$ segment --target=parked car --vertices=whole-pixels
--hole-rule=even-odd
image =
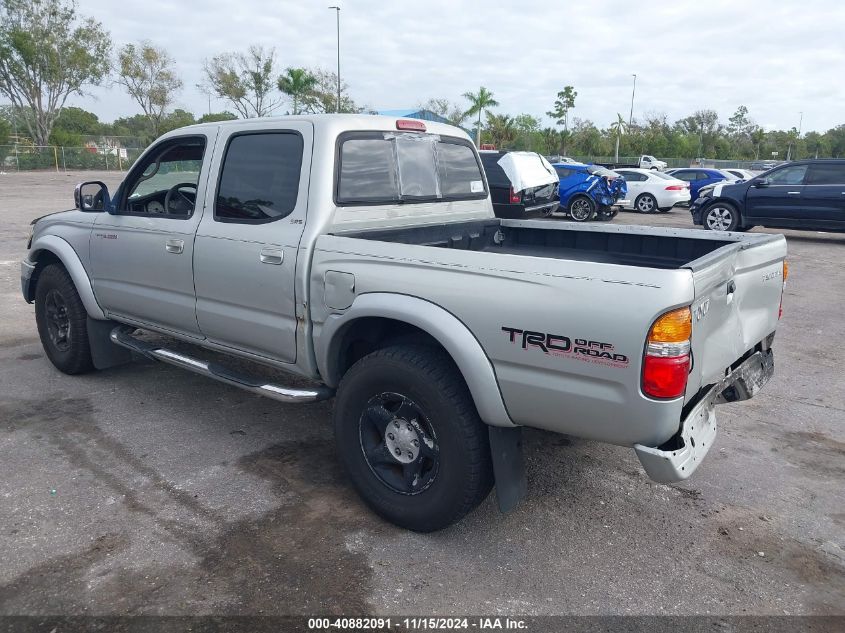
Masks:
[[[668,170],[666,173],[678,179],[689,183],[691,200],[696,200],[699,196],[699,189],[703,186],[722,181],[731,180],[728,175],[717,169],[695,167],[697,168],[679,168]]]
[[[752,171],[747,169],[733,168],[728,168],[723,170],[721,170],[732,174],[736,179],[745,180],[749,180],[757,175],[757,172]]]
[[[756,171],[764,171],[775,167],[780,163],[777,161],[773,161],[766,160],[762,161],[756,161],[751,163],[750,169]]]
[[[790,162],[747,181],[734,183],[719,183],[691,205],[693,223],[715,231],[744,231],[756,226],[845,232],[845,160],[826,159]]]
[[[617,215],[619,207],[629,203],[625,198],[627,187],[624,179],[619,177],[618,173],[597,165],[590,165],[563,163],[557,163],[553,166],[560,180],[559,187],[560,209],[567,213],[572,220],[582,222],[594,219],[603,220],[610,220]]]
[[[665,161],[661,161],[650,155],[641,155],[637,162],[632,164],[612,163],[596,163],[613,170],[621,168],[636,168],[663,171],[667,168],[667,164]]]
[[[557,155],[551,156],[544,156],[550,164],[557,163],[580,164],[584,164],[570,157]]]
[[[323,115],[248,119],[195,125],[169,132],[144,150],[113,195],[102,182],[81,182],[74,194],[75,209],[34,220],[20,274],[24,300],[35,303],[35,323],[47,357],[62,373],[77,374],[129,362],[134,354],[166,363],[281,402],[306,403],[333,398],[335,449],[352,485],[371,508],[390,522],[418,531],[437,530],[457,521],[485,498],[495,482],[501,509],[511,510],[526,491],[520,440],[523,425],[633,448],[649,476],[664,483],[685,479],[695,471],[716,440],[715,404],[750,399],[773,373],[772,343],[778,323],[786,242],[780,234],[686,236],[676,228],[592,226],[496,218],[477,151],[464,130],[435,122],[360,115]],[[147,371],[139,371],[125,388],[148,392]],[[51,390],[73,392],[75,383],[48,375]],[[255,364],[280,370],[276,380],[249,366]],[[288,372],[311,381],[283,381]],[[192,342],[190,352],[172,340]],[[152,340],[136,330],[157,332]]]
[[[676,205],[690,203],[690,187],[688,183],[662,172],[642,169],[627,168],[614,171],[625,178],[627,186],[627,199],[622,208],[636,210],[642,213],[661,212],[666,212]]]
[[[497,217],[518,219],[536,215],[549,215],[558,208],[558,184],[555,172],[550,163],[537,153],[530,152],[482,151],[479,154],[486,174],[495,213]]]

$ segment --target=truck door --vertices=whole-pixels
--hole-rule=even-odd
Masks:
[[[804,181],[808,165],[790,165],[768,173],[765,178],[757,178],[749,188],[746,195],[745,216],[747,224],[755,224],[776,227],[792,227],[801,228],[803,223],[803,203]]]
[[[297,299],[295,288],[297,253],[306,217],[313,128],[308,122],[290,122],[280,129],[258,121],[249,126],[238,126],[236,130],[221,129],[212,166],[213,177],[208,190],[206,203],[208,210],[198,228],[194,250],[194,282],[196,290],[196,312],[200,330],[210,341],[278,361],[292,363],[296,360]]]
[[[90,239],[92,287],[99,303],[110,313],[126,320],[200,337],[196,318],[192,264],[194,235],[201,218],[216,130],[165,139],[158,143],[137,162],[115,195],[115,213],[98,215]]]
[[[810,165],[808,171],[802,195],[802,205],[805,216],[805,228],[829,229],[840,230],[845,229],[845,162],[842,163],[815,163]]]

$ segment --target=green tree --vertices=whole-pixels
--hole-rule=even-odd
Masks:
[[[625,134],[628,129],[628,124],[620,113],[617,113],[617,120],[611,124],[610,129],[615,135],[616,139],[615,156],[615,162],[619,162],[619,149],[621,136]]]
[[[466,118],[466,115],[460,106],[444,98],[432,98],[427,101],[419,104],[418,108],[428,110],[445,118],[453,125],[460,126]]]
[[[124,87],[128,93],[138,104],[149,121],[152,138],[158,137],[161,132],[161,124],[168,108],[174,103],[176,94],[182,87],[182,81],[176,74],[173,60],[163,48],[157,47],[148,42],[142,42],[138,45],[130,44],[123,47],[118,53],[118,77],[116,82]]]
[[[275,49],[266,50],[260,46],[251,46],[246,53],[224,53],[206,61],[204,65],[205,83],[200,86],[203,90],[229,102],[242,118],[269,116],[281,102],[272,98],[272,91],[275,87]]]
[[[303,112],[316,113],[338,113],[337,100],[337,73],[319,68],[308,71],[316,78],[316,87],[304,97],[302,107]],[[340,113],[357,113],[363,111],[348,94],[349,87],[345,81],[341,81]]]
[[[317,85],[317,77],[304,68],[294,68],[290,67],[277,79],[277,85],[279,90],[290,98],[292,102],[292,114],[297,115],[302,113],[300,107],[309,94],[313,92]]]
[[[540,123],[539,119],[529,114],[519,114],[513,119],[519,138],[519,145],[521,149],[533,150],[534,142],[534,138],[540,130]]]
[[[759,159],[761,151],[762,146],[766,139],[766,134],[765,130],[761,127],[757,127],[750,133],[750,138],[755,151],[755,160]]]
[[[566,142],[569,138],[568,119],[568,114],[570,110],[574,108],[577,93],[572,86],[565,86],[563,90],[557,93],[557,99],[554,104],[554,108],[546,114],[554,119],[557,125],[563,125],[564,129],[564,134],[561,138],[563,146],[563,153],[566,154]]]
[[[490,108],[499,106],[499,104],[494,98],[493,94],[481,85],[477,93],[467,92],[461,95],[470,102],[471,106],[464,113],[467,118],[477,114],[477,137],[476,142],[479,147],[481,144],[481,123],[482,113],[486,110]]]
[[[84,137],[98,136],[102,134],[106,127],[99,120],[95,114],[78,107],[70,106],[62,109],[54,124],[49,140],[50,145],[69,146],[81,146]]]
[[[513,142],[517,135],[517,129],[513,118],[505,114],[499,115],[489,112],[486,113],[487,122],[486,131],[492,143],[498,148],[508,148],[509,144]]]
[[[36,145],[47,145],[54,124],[69,96],[74,94],[83,95],[88,87],[100,84],[110,71],[111,38],[100,23],[77,15],[75,4],[67,0],[1,0],[0,5],[0,94],[6,97],[23,115],[23,123]]]
[[[160,127],[160,134],[164,134],[170,131],[183,127],[197,123],[193,114],[182,109],[176,109],[161,119],[159,129]]]
[[[209,113],[204,115],[197,120],[197,123],[202,123],[219,122],[232,120],[236,120],[238,117],[234,114],[228,111],[222,111],[224,112],[213,113]]]
[[[542,149],[544,150],[544,154],[549,155],[556,154],[560,148],[560,138],[559,133],[554,127],[548,127],[540,130],[540,136],[542,144]]]

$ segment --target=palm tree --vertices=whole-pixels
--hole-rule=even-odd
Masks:
[[[555,154],[560,150],[560,134],[555,128],[547,127],[540,131],[544,149],[547,151],[545,153],[550,155]]]
[[[302,68],[293,68],[289,67],[278,79],[278,87],[280,91],[289,96],[292,100],[292,114],[296,115],[300,113],[299,105],[304,98],[313,91],[317,83],[317,78],[306,69]]]
[[[616,135],[615,158],[615,162],[619,163],[619,148],[621,135],[627,132],[628,125],[627,123],[621,114],[617,113],[617,121],[611,124],[610,128]]]
[[[492,141],[497,147],[502,148],[509,144],[516,138],[517,132],[515,121],[511,116],[505,114],[499,115],[488,112],[486,113],[487,121],[487,131],[490,136]]]
[[[481,132],[481,120],[483,111],[493,107],[499,106],[499,104],[493,97],[492,93],[482,86],[476,95],[471,92],[465,92],[462,96],[471,102],[471,107],[465,112],[465,116],[469,117],[478,114],[477,127],[477,137],[476,142],[480,148]]]

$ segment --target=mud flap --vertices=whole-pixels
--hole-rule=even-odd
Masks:
[[[132,352],[127,349],[114,344],[110,339],[110,332],[120,324],[110,320],[98,320],[87,317],[87,330],[92,359],[95,368],[100,370],[128,363],[133,360]]]
[[[499,508],[502,513],[507,513],[514,509],[527,492],[527,483],[522,452],[522,427],[505,428],[489,426],[489,439],[494,472],[496,492]]]

